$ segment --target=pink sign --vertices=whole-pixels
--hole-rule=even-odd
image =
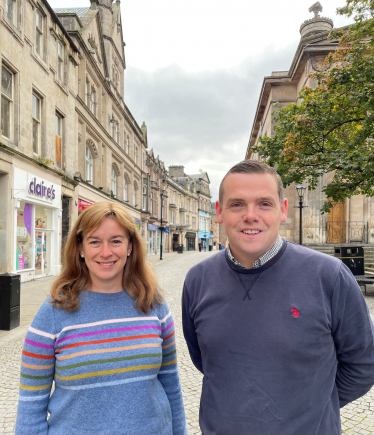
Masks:
[[[18,255],[18,259],[19,265],[18,270],[23,270],[24,268],[24,254],[20,254]]]

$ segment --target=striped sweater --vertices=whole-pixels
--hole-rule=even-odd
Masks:
[[[72,312],[52,307],[48,298],[42,305],[27,332],[22,354],[19,400],[16,427],[16,435],[37,434],[61,435],[84,434],[164,435],[187,434],[182,396],[177,367],[174,323],[166,302],[157,306],[147,314],[141,314],[134,306],[134,299],[124,291],[112,294],[84,291],[80,296],[80,307]]]

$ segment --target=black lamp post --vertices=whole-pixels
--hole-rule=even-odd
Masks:
[[[303,199],[306,188],[302,185],[298,185],[296,188],[298,196],[299,196],[299,206],[295,206],[295,208],[299,208],[300,212],[300,215],[299,220],[300,218],[299,225],[299,244],[302,245],[302,209],[307,207],[309,206],[303,206]]]
[[[161,230],[160,249],[160,260],[163,260],[162,256],[163,250],[163,212],[164,202],[163,204],[164,189],[166,188],[167,182],[166,184],[166,179],[162,179],[161,186],[161,191],[160,195],[161,199]]]

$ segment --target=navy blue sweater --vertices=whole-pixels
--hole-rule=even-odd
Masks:
[[[193,363],[204,375],[200,411],[200,425],[204,435],[339,435],[341,431],[339,408],[365,394],[374,383],[374,330],[366,304],[357,283],[348,268],[338,259],[285,241],[280,252],[272,259],[258,269],[241,269],[228,259],[226,251],[222,251],[193,267],[186,277],[183,295],[183,323],[184,333]]]

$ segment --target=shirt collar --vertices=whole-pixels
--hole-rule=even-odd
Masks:
[[[283,239],[279,236],[275,244],[264,254],[257,260],[253,263],[253,268],[258,268],[265,264],[265,263],[271,259],[278,253],[281,248],[283,243]],[[235,265],[240,267],[244,269],[248,269],[245,267],[235,259],[231,252],[230,247],[229,245],[228,248],[228,254],[229,258]]]

